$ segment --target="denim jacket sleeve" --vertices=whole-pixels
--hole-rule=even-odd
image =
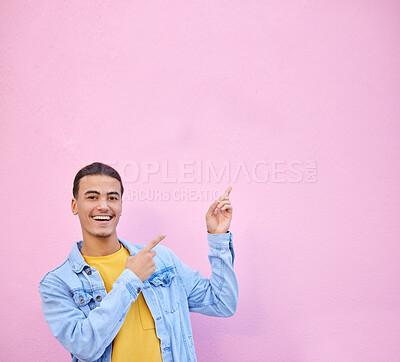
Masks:
[[[93,361],[101,357],[107,347],[113,340],[122,325],[131,305],[137,298],[139,289],[144,285],[140,280],[130,269],[125,269],[114,283],[112,289],[102,300],[99,306],[90,311],[87,316],[78,307],[72,295],[71,291],[66,288],[65,284],[55,276],[48,275],[39,283],[39,291],[41,296],[44,315],[54,336],[62,343],[65,348],[82,361]]]
[[[229,317],[235,313],[238,301],[238,284],[234,269],[234,254],[231,231],[224,234],[211,234],[207,233],[209,248],[208,256],[211,266],[212,275],[210,279],[201,276],[199,271],[194,271],[173,254],[174,261],[178,272],[183,281],[186,291],[189,309],[192,312],[196,312],[210,316]]]

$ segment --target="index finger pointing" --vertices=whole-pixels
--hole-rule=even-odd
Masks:
[[[166,237],[166,234],[162,234],[160,235],[154,239],[149,243],[142,249],[142,252],[147,252],[154,248],[160,241]]]
[[[223,195],[223,198],[228,198],[229,195],[232,189],[232,186],[229,186],[226,190]]]

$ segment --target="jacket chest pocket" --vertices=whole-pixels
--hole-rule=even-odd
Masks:
[[[178,309],[179,305],[178,285],[178,278],[177,273],[171,270],[166,271],[162,271],[154,275],[149,281],[151,285],[155,291],[163,308],[166,313],[174,313]]]
[[[78,291],[74,293],[73,298],[77,306],[85,315],[87,317],[92,309],[95,307],[95,303],[94,299],[92,295],[83,291]]]

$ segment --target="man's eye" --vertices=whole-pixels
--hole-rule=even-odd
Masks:
[[[90,196],[87,198],[91,199],[95,199],[97,197],[95,196]]]
[[[110,197],[111,200],[118,200],[118,198],[116,197]]]

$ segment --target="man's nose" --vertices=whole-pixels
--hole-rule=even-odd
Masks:
[[[108,204],[107,199],[100,198],[98,203],[97,208],[100,210],[108,210]]]

